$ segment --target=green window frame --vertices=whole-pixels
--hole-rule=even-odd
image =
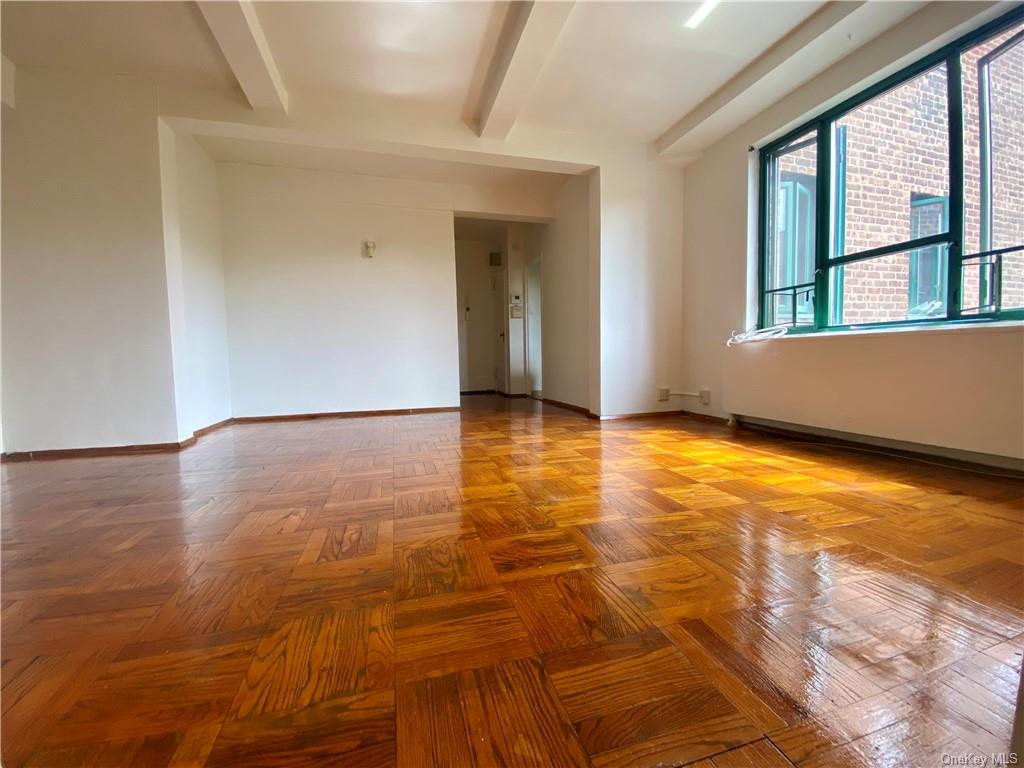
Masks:
[[[833,229],[832,253],[841,254],[845,252],[845,234],[846,192],[847,126],[835,126],[835,155],[834,159],[835,177],[833,188],[832,208],[835,218]],[[841,299],[845,287],[844,270],[839,269],[834,271],[828,279],[829,295],[838,299],[825,306],[830,306],[830,326],[840,326],[843,322],[843,303]]]
[[[791,159],[805,157],[807,150],[815,147],[817,138],[803,136],[773,150],[768,166],[768,184],[775,192],[765,213],[767,229],[771,232],[771,255],[765,258],[761,271],[762,283],[765,287],[765,313],[774,322],[785,315],[797,323],[813,323],[815,310],[813,276],[816,265],[816,241],[818,181],[816,173]]]
[[[998,249],[989,249],[982,231],[982,251],[970,254],[964,253],[964,130],[962,53],[1024,20],[1024,7],[1018,7],[817,116],[759,150],[759,276],[758,328],[787,324],[791,333],[958,322],[974,322],[1024,318],[1024,308],[1001,309],[999,295],[1002,258],[1008,254],[1024,251],[1024,242]],[[907,240],[849,254],[845,253],[846,126],[837,124],[842,117],[864,104],[932,70],[944,66],[947,86],[946,101],[948,131],[948,196],[911,196],[911,219],[916,208],[942,203],[943,231],[917,236],[913,224]],[[799,139],[813,133],[816,146],[816,202],[813,283],[786,286],[770,285],[768,270],[777,259],[777,225],[774,212],[779,181],[778,158]],[[910,279],[907,320],[854,324],[843,322],[844,265],[902,252],[910,255]],[[981,58],[978,65],[982,168],[982,221],[992,222],[991,192],[985,189],[985,176],[990,167],[986,142],[988,100],[987,67],[991,61],[1024,39],[1022,31]],[[962,303],[963,273],[968,261],[980,270],[978,309],[967,301]],[[944,302],[914,309],[913,299],[923,293],[942,291]],[[780,295],[791,296],[787,323],[779,323],[774,320]],[[801,294],[813,304],[813,319],[796,310]],[[961,306],[972,306],[971,314],[962,317]]]
[[[990,65],[1005,53],[1019,45],[1024,45],[1024,30],[1016,34],[979,59],[977,66],[977,77],[979,100],[980,219],[980,253],[969,258],[977,261],[979,266],[979,279],[978,294],[975,306],[983,313],[1003,314],[1001,308],[1002,256],[1015,249],[992,249],[993,217],[992,203],[993,187],[991,152],[992,137],[991,116],[991,88]]]

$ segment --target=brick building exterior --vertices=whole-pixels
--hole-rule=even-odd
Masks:
[[[835,163],[836,198],[846,205],[837,205],[833,248],[846,255],[948,230],[949,147],[946,70],[943,64],[853,110],[836,122]],[[854,324],[945,316],[946,274],[945,245],[853,263],[832,271],[830,282],[833,301],[832,323]],[[1019,43],[989,64],[992,225],[987,249],[1024,244],[1024,43]],[[965,256],[987,247],[982,238],[982,195],[979,90],[979,60],[1024,28],[1023,24],[963,54],[965,197]],[[813,247],[801,245],[804,238],[813,243],[813,222],[807,222],[793,244],[796,218],[779,225],[787,228],[785,245],[777,239],[775,274],[768,274],[769,287],[811,281],[813,273]],[[813,144],[778,158],[781,183],[813,190],[815,153]],[[1002,308],[1024,307],[1024,252],[1003,258]],[[964,271],[964,309],[979,305],[979,266],[971,261]],[[798,317],[809,321],[810,297],[797,302]],[[799,197],[783,190],[788,198],[780,208],[800,205]],[[796,262],[785,275],[781,273],[783,261]],[[780,305],[779,314],[788,318],[789,307]],[[790,251],[781,259],[783,247]]]

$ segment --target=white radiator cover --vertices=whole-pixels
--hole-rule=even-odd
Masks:
[[[986,325],[802,335],[726,347],[723,358],[723,406],[731,414],[1000,457],[1024,458],[1024,323],[996,323]]]

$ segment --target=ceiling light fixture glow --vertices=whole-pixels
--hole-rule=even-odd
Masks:
[[[707,17],[719,2],[719,0],[703,0],[688,21],[684,22],[687,28],[694,29]]]

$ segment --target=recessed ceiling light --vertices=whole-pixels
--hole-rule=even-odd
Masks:
[[[687,28],[694,29],[706,18],[718,3],[720,0],[703,0],[688,21],[684,22]]]

